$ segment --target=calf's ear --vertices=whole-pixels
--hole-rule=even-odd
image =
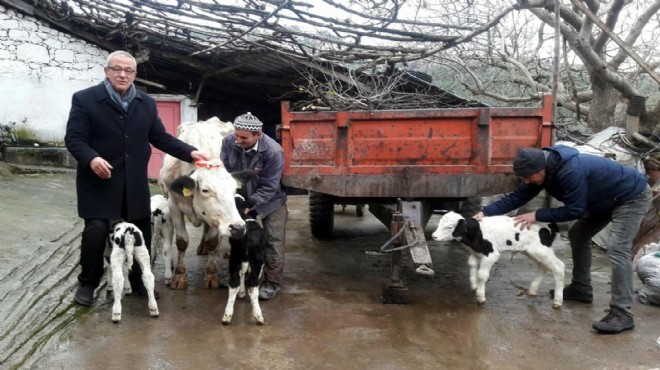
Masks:
[[[459,219],[459,220],[452,234],[452,237],[457,238],[461,238],[465,236],[466,234],[466,223],[465,219]]]
[[[241,170],[243,171],[239,171],[233,172],[231,173],[232,177],[239,183],[239,187],[257,177],[257,172],[256,172],[252,170]]]
[[[170,186],[170,190],[185,197],[189,197],[193,196],[196,188],[196,184],[195,180],[191,177],[187,176],[181,176],[173,181]]]

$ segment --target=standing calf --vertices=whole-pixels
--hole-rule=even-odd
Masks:
[[[230,323],[233,315],[236,296],[244,299],[246,287],[251,303],[253,316],[259,326],[265,323],[259,303],[259,284],[264,264],[264,250],[267,242],[264,230],[256,219],[256,215],[245,214],[243,205],[244,200],[240,195],[236,195],[236,205],[246,224],[246,233],[242,236],[233,236],[229,238],[230,247],[229,272],[229,297],[221,323],[226,325]]]
[[[490,269],[500,257],[501,253],[506,251],[523,253],[536,262],[538,266],[537,274],[531,283],[528,292],[528,296],[536,296],[541,282],[546,271],[552,271],[555,282],[555,291],[553,308],[559,308],[563,302],[564,274],[564,264],[552,251],[551,246],[556,236],[558,229],[557,224],[533,224],[530,230],[525,229],[521,230],[514,225],[514,219],[507,216],[500,216],[486,217],[480,222],[473,218],[466,219],[455,212],[449,212],[440,219],[436,230],[432,235],[433,239],[439,241],[458,240],[470,254],[468,261],[470,269],[470,283],[472,290],[476,291],[476,299],[479,304],[485,303],[485,285],[490,273]]]
[[[109,245],[111,249],[110,257],[109,282],[112,286],[114,295],[114,302],[112,312],[112,321],[116,323],[120,321],[122,308],[121,303],[122,296],[124,292],[130,292],[130,285],[124,283],[128,280],[128,274],[133,264],[134,259],[138,262],[142,270],[142,279],[148,295],[148,303],[150,315],[154,317],[160,316],[154,294],[154,276],[151,270],[150,263],[149,253],[146,247],[143,235],[136,225],[121,221],[112,226]]]
[[[172,245],[174,230],[169,208],[168,201],[163,195],[159,194],[151,197],[151,214],[152,234],[151,263],[154,264],[159,252],[162,254],[165,267],[165,284],[170,285],[172,278],[172,270],[173,254]]]

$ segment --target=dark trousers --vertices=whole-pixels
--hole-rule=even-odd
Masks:
[[[104,219],[85,219],[85,226],[82,234],[80,263],[82,270],[78,277],[80,284],[86,286],[91,286],[95,288],[99,285],[104,272],[104,252],[110,231],[110,220]],[[142,231],[147,249],[150,250],[152,236],[150,218],[130,221],[134,224]],[[129,278],[133,291],[139,291],[144,289],[143,283],[141,277],[142,272],[138,263],[134,262]]]

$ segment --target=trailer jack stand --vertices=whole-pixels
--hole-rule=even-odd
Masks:
[[[395,250],[391,252],[391,275],[390,282],[383,287],[383,303],[388,304],[407,304],[409,300],[409,291],[403,284],[401,280],[402,256],[402,251],[395,248],[405,245],[405,237],[399,236],[392,240]],[[401,202],[399,201],[395,211],[392,215],[391,228],[390,226],[391,235],[393,236],[397,235],[404,225],[404,218],[402,213]]]

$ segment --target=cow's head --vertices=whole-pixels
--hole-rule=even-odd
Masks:
[[[235,205],[235,195],[238,188],[249,178],[251,171],[246,172],[230,173],[222,166],[215,167],[200,167],[189,176],[183,176],[174,180],[170,187],[172,191],[180,196],[191,199],[194,212],[196,217],[201,219],[209,225],[219,230],[220,235],[227,236],[242,236],[245,232],[245,223],[238,212]]]

